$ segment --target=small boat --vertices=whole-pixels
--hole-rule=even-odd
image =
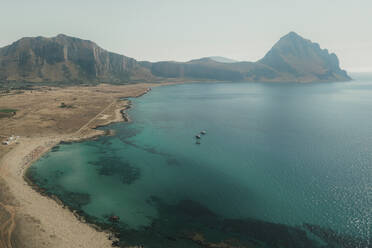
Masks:
[[[203,136],[204,135],[206,134],[206,131],[204,130],[200,132]]]
[[[198,144],[200,144],[202,143],[198,140],[197,139],[196,144],[200,145]]]
[[[201,139],[201,136],[199,135],[194,136],[197,138],[195,139]]]

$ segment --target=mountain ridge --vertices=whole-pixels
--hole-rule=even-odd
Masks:
[[[138,64],[136,60],[128,57],[110,52],[100,47],[95,43],[91,41],[60,34],[54,37],[48,38],[40,36],[36,37],[26,37],[0,49],[0,81],[50,82],[61,82],[74,81],[82,83],[90,82],[127,83],[132,81],[141,80],[154,78],[150,72]]]
[[[226,63],[235,63],[239,61],[230,58],[219,56],[209,56],[211,57],[207,57],[217,62]]]
[[[5,47],[0,48],[0,85],[9,82],[28,82],[35,83],[58,82],[62,84],[69,83],[105,83],[120,84],[140,82],[150,82],[166,80],[201,80],[234,81],[277,82],[327,82],[352,80],[345,71],[340,68],[337,56],[333,53],[329,53],[327,49],[321,49],[320,45],[302,37],[293,31],[279,39],[263,58],[255,62],[238,61],[216,56],[200,58],[186,62],[164,61],[156,62],[138,61],[129,57],[107,51],[91,41],[69,36],[62,34],[49,38],[40,36],[22,38]]]
[[[152,67],[147,66],[155,76],[161,77],[182,78],[207,79],[229,81],[279,82],[322,82],[345,81],[351,80],[347,73],[339,67],[339,62],[337,57],[334,53],[330,54],[327,49],[321,49],[319,45],[303,38],[295,32],[290,32],[279,40],[266,54],[263,58],[255,62],[239,61],[232,63],[221,63],[214,61],[209,57],[189,61],[184,63],[180,62],[163,61],[152,63]]]

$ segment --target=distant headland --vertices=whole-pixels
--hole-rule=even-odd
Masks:
[[[221,57],[210,57],[192,60],[188,62],[163,61],[154,63],[145,61],[140,62],[132,58],[107,51],[100,47],[94,42],[61,34],[53,38],[37,37],[31,37],[23,38],[11,44],[0,49],[0,86],[5,87],[13,83],[52,83],[60,85],[89,84],[109,83],[114,84],[123,84],[140,82],[183,81],[198,80],[231,81],[272,82],[330,82],[351,80],[346,71],[340,68],[337,56],[333,53],[329,53],[327,49],[321,49],[318,44],[303,38],[294,32],[290,32],[279,40],[262,59],[255,62],[240,62]]]

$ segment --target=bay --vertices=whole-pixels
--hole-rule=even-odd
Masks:
[[[78,143],[61,144],[34,164],[28,171],[28,177],[50,194],[57,195],[64,203],[77,210],[91,221],[119,231],[122,246],[143,244],[147,247],[197,247],[224,242],[235,248],[237,244],[252,247],[325,247],[371,247],[372,217],[372,74],[355,74],[352,82],[299,84],[287,83],[196,83],[156,87],[148,95],[132,100],[133,107],[128,111],[133,122],[113,124],[104,129],[115,129],[116,135]],[[207,134],[201,135],[200,144],[196,144],[195,135],[206,129]],[[114,215],[121,217],[119,223],[111,223],[109,218]]]

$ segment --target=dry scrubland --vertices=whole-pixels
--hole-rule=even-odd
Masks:
[[[14,134],[23,137],[41,137],[54,135],[69,134],[75,132],[104,109],[108,107],[102,116],[98,117],[93,126],[103,124],[114,114],[114,110],[120,108],[126,104],[126,102],[117,100],[122,97],[137,96],[143,93],[151,85],[147,84],[135,84],[137,85],[119,86],[102,85],[94,87],[79,87],[57,88],[43,87],[36,90],[28,90],[21,93],[13,94],[11,93],[0,97],[0,108],[7,109],[17,109],[16,115],[9,118],[0,118],[0,135],[4,136]]]
[[[87,87],[73,87],[61,88],[41,87],[21,92],[11,92],[0,96],[0,109],[17,109],[16,115],[0,118],[0,139],[5,140],[11,135],[20,136],[17,140],[9,145],[0,145],[0,248],[13,248],[90,247],[111,247],[111,242],[107,238],[107,233],[97,231],[92,227],[81,222],[69,211],[50,198],[41,195],[30,187],[24,180],[23,176],[26,168],[48,150],[61,141],[70,141],[93,137],[103,133],[92,128],[113,122],[124,121],[120,111],[128,106],[128,101],[120,98],[139,96],[147,92],[148,88],[160,85],[143,84],[121,86],[103,85]]]

